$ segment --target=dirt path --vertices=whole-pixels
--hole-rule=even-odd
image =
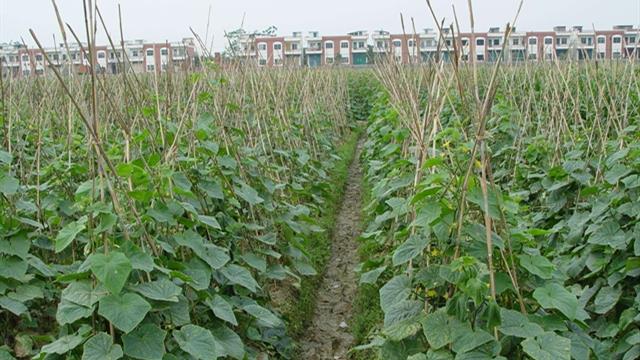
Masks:
[[[363,142],[362,139],[358,145],[354,159],[350,166],[342,205],[335,224],[332,242],[332,254],[321,287],[318,291],[318,298],[313,319],[301,344],[300,359],[309,360],[339,360],[347,359],[347,353],[353,343],[353,338],[349,332],[350,323],[352,312],[352,306],[358,287],[357,277],[354,269],[359,262],[357,237],[360,233],[361,217],[361,186],[362,176],[359,158]]]

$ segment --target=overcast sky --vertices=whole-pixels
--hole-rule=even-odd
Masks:
[[[224,32],[239,28],[244,18],[244,28],[248,30],[259,30],[274,24],[282,35],[297,31],[319,30],[322,34],[339,34],[357,30],[385,29],[394,32],[401,32],[400,13],[404,14],[407,25],[407,32],[411,32],[410,17],[415,18],[416,29],[435,27],[424,0],[318,0],[314,1],[294,0],[98,0],[98,4],[113,35],[119,39],[118,26],[117,3],[122,5],[125,38],[130,39],[144,39],[158,42],[177,40],[190,36],[189,25],[204,39],[207,26],[208,13],[211,7],[211,23],[209,39],[213,36],[214,49],[221,50],[225,46]],[[640,24],[640,0],[525,0],[520,18],[516,26],[521,30],[545,30],[557,25],[583,25],[587,28],[595,27],[607,29],[617,24]],[[27,30],[32,27],[44,43],[52,46],[54,32],[60,40],[55,14],[50,0],[0,0],[0,42],[24,39],[29,44],[33,44]],[[489,26],[502,26],[513,19],[520,0],[473,0],[477,31],[486,31]],[[469,16],[467,0],[432,0],[438,19],[445,18],[448,25],[453,20],[452,4],[456,9],[462,30],[469,30]],[[57,0],[62,16],[77,32],[84,34],[82,0]],[[100,41],[104,43],[106,38],[101,37]]]

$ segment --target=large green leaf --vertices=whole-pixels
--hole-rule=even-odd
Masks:
[[[429,237],[419,234],[413,235],[395,250],[392,260],[394,267],[405,263],[413,259],[422,253],[429,243]]]
[[[227,264],[230,259],[226,249],[212,244],[206,244],[197,250],[196,255],[206,262],[213,270],[218,270]]]
[[[163,330],[154,324],[143,324],[130,333],[124,335],[122,338],[124,346],[124,353],[128,356],[136,359],[149,360],[162,360],[165,354],[165,345],[164,343],[167,332]]]
[[[60,325],[71,324],[80,319],[89,317],[93,314],[94,306],[88,307],[74,303],[68,300],[62,299],[58,305],[56,313],[56,320]]]
[[[249,304],[242,307],[242,309],[260,321],[264,326],[269,327],[279,327],[283,326],[282,320],[270,311],[267,309],[257,304]]]
[[[122,358],[123,354],[121,346],[117,344],[113,344],[113,340],[111,336],[103,332],[100,332],[84,343],[83,350],[82,360],[116,360]]]
[[[73,240],[77,237],[77,235],[85,229],[88,218],[84,216],[79,219],[75,221],[68,224],[61,229],[55,239],[55,250],[57,254],[62,251],[70,245]]]
[[[119,294],[126,282],[132,269],[131,261],[122,252],[112,251],[108,255],[100,254],[92,254],[88,259],[90,266],[92,272],[99,281],[113,294]]]
[[[46,345],[41,348],[41,353],[48,354],[56,354],[63,355],[79,346],[86,339],[79,335],[67,335],[59,338],[52,343]]]
[[[18,191],[19,185],[19,180],[14,177],[8,174],[0,174],[0,193],[1,193],[7,196],[14,195]]]
[[[411,287],[410,289],[411,282],[408,276],[404,275],[398,275],[393,278],[388,282],[379,290],[380,300],[380,305],[383,311],[387,312],[387,309],[401,301],[406,300],[409,296],[411,292]]]
[[[165,278],[159,279],[160,280],[138,284],[131,289],[148,298],[154,300],[173,302],[179,302],[178,297],[182,292],[182,288],[176,285],[171,281]]]
[[[261,203],[265,200],[259,196],[257,191],[253,188],[247,184],[241,181],[241,187],[234,186],[234,192],[241,198],[247,202],[251,205],[256,205]]]
[[[621,288],[608,286],[601,288],[596,297],[594,302],[595,308],[595,312],[598,314],[604,314],[610,311],[618,302],[622,294]]]
[[[211,330],[217,345],[216,347],[219,357],[224,357],[229,356],[238,360],[243,360],[245,355],[244,345],[240,337],[232,330],[225,326],[216,326]]]
[[[217,317],[230,323],[235,326],[239,324],[238,323],[234,313],[232,306],[224,298],[219,295],[214,295],[213,299],[209,299],[205,302],[211,309],[215,315]]]
[[[440,309],[435,312],[428,315],[422,322],[423,331],[428,342],[431,347],[436,350],[452,343],[453,339],[451,322],[450,318],[446,313],[444,309]]]
[[[260,288],[258,284],[253,277],[249,271],[245,268],[239,265],[231,264],[221,269],[220,271],[232,284],[236,284],[244,287],[252,292],[254,292]]]
[[[544,331],[540,325],[529,321],[527,317],[519,312],[503,308],[500,310],[501,318],[501,325],[497,328],[500,332],[506,335],[524,338],[534,337],[543,334]]]
[[[101,299],[99,303],[99,308],[98,313],[112,323],[115,327],[124,332],[128,333],[134,329],[145,317],[148,312],[151,308],[151,305],[138,295],[131,293],[126,293],[121,295],[110,295]]]
[[[588,243],[594,244],[613,247],[611,248],[622,250],[626,248],[627,244],[627,238],[624,231],[620,227],[617,221],[613,220],[609,220],[603,224],[594,231],[589,238]]]
[[[198,215],[197,217],[199,222],[200,222],[214,229],[221,230],[221,227],[219,223],[215,217],[211,216],[202,215]]]
[[[575,295],[571,293],[558,283],[549,283],[542,287],[538,288],[534,291],[533,296],[544,309],[557,309],[569,319],[573,321],[576,317],[580,308],[579,303]]]
[[[6,296],[0,296],[0,308],[2,308],[9,311],[15,315],[19,316],[27,312],[28,308],[21,302],[10,298]]]
[[[548,259],[543,256],[539,255],[529,255],[523,254],[518,256],[520,263],[526,270],[535,275],[543,279],[551,279],[555,267]]]
[[[551,332],[547,332],[534,338],[528,338],[523,341],[521,345],[525,353],[532,357],[535,360],[571,360],[571,340]]]
[[[210,331],[196,325],[187,325],[178,330],[173,330],[173,337],[181,348],[183,350],[197,359],[204,360],[214,360],[218,358],[218,351],[216,342]]]
[[[194,257],[185,264],[185,269],[182,271],[191,278],[189,285],[196,290],[202,291],[208,289],[211,281],[212,271],[210,266],[201,260]]]
[[[20,281],[24,281],[26,273],[28,269],[28,263],[20,258],[13,256],[0,256],[0,277],[8,278],[13,279]]]
[[[387,268],[387,266],[384,266],[371,270],[361,275],[360,282],[360,284],[375,284],[377,281],[379,277]]]

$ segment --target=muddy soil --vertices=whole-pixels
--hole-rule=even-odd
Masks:
[[[333,233],[331,257],[327,265],[327,269],[318,294],[314,317],[301,343],[300,360],[339,360],[347,359],[347,353],[353,344],[354,338],[349,332],[353,304],[358,288],[358,277],[354,270],[359,262],[357,237],[360,235],[362,199],[361,183],[362,179],[362,171],[359,160],[363,142],[362,139],[358,145],[354,159],[350,166],[343,201],[338,215]]]

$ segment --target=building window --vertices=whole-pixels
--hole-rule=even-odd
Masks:
[[[59,60],[59,56],[56,52],[55,54],[52,54],[52,58],[54,61],[58,61]]]
[[[560,37],[556,39],[556,43],[559,45],[567,45],[568,41],[568,38],[566,37]]]
[[[552,45],[553,43],[553,38],[549,37],[545,37],[544,42],[545,45]]]
[[[267,50],[267,46],[266,43],[259,43],[258,46],[258,50],[263,51]]]
[[[22,62],[28,62],[29,60],[29,56],[25,54],[21,56]]]
[[[635,44],[636,42],[636,37],[634,36],[629,36],[625,37],[625,43],[628,44]]]
[[[151,64],[147,65],[147,71],[149,71],[150,72],[155,70],[155,65]]]
[[[29,69],[26,69],[22,71],[23,76],[29,76],[31,72],[30,71]]]
[[[97,53],[98,60],[99,59],[104,59],[106,55],[105,52],[101,51]],[[113,58],[113,53],[111,53],[111,57]]]
[[[621,42],[621,37],[619,36],[614,36],[612,39],[613,43],[616,44],[620,44]]]
[[[465,38],[466,39],[462,39],[461,42],[462,46],[468,46],[469,42],[469,40]]]
[[[329,42],[325,42],[325,49],[333,49],[333,42],[327,41]]]
[[[78,59],[78,53],[72,53],[71,56],[72,60],[74,60],[74,61]]]
[[[530,39],[529,37],[528,44],[531,45],[537,45],[537,38],[533,37],[531,37]]]
[[[153,49],[149,49],[147,50],[146,51],[146,55],[149,56],[154,56],[154,51]]]
[[[35,59],[37,59],[35,60],[39,62],[43,61],[43,55],[41,54],[36,54]]]
[[[591,37],[582,37],[581,39],[581,43],[584,45],[590,46],[593,45],[593,38]]]
[[[477,54],[476,58],[478,62],[479,61],[484,61],[484,54]]]
[[[461,58],[463,59],[461,60],[467,62],[469,59],[469,55],[467,54],[463,54]]]
[[[132,57],[136,58],[140,55],[139,54],[138,50],[133,50],[132,53]]]
[[[490,39],[490,45],[493,46],[500,46],[500,39],[498,38],[493,38],[495,39]]]
[[[282,50],[282,44],[280,43],[274,43],[273,45],[273,49],[276,50]]]
[[[484,46],[485,44],[485,40],[483,38],[480,38],[476,39],[476,45],[479,46]]]
[[[513,38],[512,41],[512,45],[517,46],[521,45],[520,44],[520,39],[518,38]]]
[[[445,41],[446,47],[450,47],[452,46],[452,42],[451,39],[446,39]]]
[[[327,57],[325,60],[327,64],[333,64],[334,62],[334,58],[332,57]]]
[[[614,51],[612,54],[612,58],[615,59],[620,59],[621,57],[621,52],[617,51]]]
[[[349,42],[343,41],[342,41],[340,45],[342,49],[348,49],[349,47]]]
[[[341,57],[340,59],[340,63],[343,64],[349,64],[349,58],[347,57]]]
[[[291,50],[295,51],[298,50],[299,46],[298,48],[298,43],[292,43],[291,46]]]
[[[605,44],[606,42],[606,38],[603,36],[599,36],[597,39],[597,43],[600,44]]]
[[[605,53],[603,52],[599,52],[598,54],[598,58],[604,59],[605,57]]]
[[[266,59],[260,59],[259,61],[259,65],[261,66],[265,66],[267,63]]]
[[[279,58],[275,58],[277,59],[274,59],[274,64],[278,66],[282,65],[283,64],[283,60]]]
[[[407,43],[408,43],[408,48],[409,46],[411,48],[415,46],[415,41],[413,39],[409,39]]]
[[[537,54],[535,53],[532,53],[528,54],[529,61],[530,60],[536,60],[537,58]]]
[[[426,48],[433,47],[434,45],[434,41],[431,39],[423,39],[421,42],[421,46],[422,48]]]
[[[394,40],[393,42],[393,46],[396,47],[401,47],[401,45],[402,45],[400,40]]]
[[[161,48],[160,52],[162,56],[167,56],[168,54],[168,49],[166,48]]]

